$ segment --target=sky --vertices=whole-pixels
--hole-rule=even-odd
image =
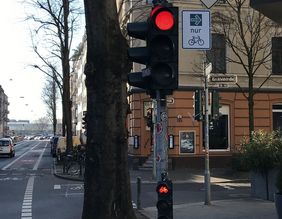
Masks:
[[[8,107],[9,112],[8,119],[25,120],[29,120],[33,121],[46,116],[46,107],[42,100],[42,91],[46,79],[44,74],[30,66],[40,62],[32,50],[31,45],[30,28],[28,23],[24,19],[26,15],[25,9],[20,0],[9,0],[1,2],[0,13],[0,26],[1,30],[0,39],[1,48],[0,53],[0,64],[1,68],[0,73],[0,84],[8,98],[10,104]],[[58,118],[62,115],[59,113]]]

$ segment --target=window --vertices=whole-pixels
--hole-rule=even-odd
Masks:
[[[281,104],[277,104],[272,106],[272,114],[273,126],[273,130],[278,130],[282,131],[282,102]]]
[[[272,40],[272,73],[275,74],[282,74],[282,37],[273,37]]]
[[[212,49],[207,51],[207,61],[212,63],[212,73],[226,73],[226,46],[225,39],[223,35],[224,34],[212,34]]]

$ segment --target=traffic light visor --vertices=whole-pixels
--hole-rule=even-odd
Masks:
[[[160,29],[161,30],[165,30],[163,31],[170,30],[174,25],[174,21],[175,23],[173,15],[170,11],[163,10],[165,11],[161,11],[156,15],[155,19],[155,23],[156,27]]]

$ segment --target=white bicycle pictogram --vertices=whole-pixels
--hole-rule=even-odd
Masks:
[[[192,40],[191,38],[188,42],[188,44],[191,46],[195,45],[193,44],[198,44],[200,46],[204,45],[204,40],[199,37],[201,36],[192,36]]]

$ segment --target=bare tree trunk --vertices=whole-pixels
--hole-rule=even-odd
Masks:
[[[119,27],[115,1],[106,0],[102,1],[98,0],[85,0],[86,25],[87,37],[87,64],[85,68],[87,92],[87,135],[86,158],[85,187],[84,203],[82,219],[135,219],[136,217],[132,208],[129,175],[127,164],[127,158],[126,117],[127,102],[126,95],[126,85],[127,75],[130,66],[127,60],[126,52],[127,46],[126,41],[121,34]]]
[[[65,102],[65,119],[67,131],[66,133],[67,135],[67,144],[66,151],[67,153],[71,150],[73,145],[72,138],[72,115],[71,111],[70,90],[70,75],[69,54],[69,32],[68,28],[69,28],[68,22],[69,10],[69,0],[63,0],[64,26],[63,25],[64,31],[64,41],[62,47],[61,45],[62,52],[62,56],[63,76],[63,82]]]

